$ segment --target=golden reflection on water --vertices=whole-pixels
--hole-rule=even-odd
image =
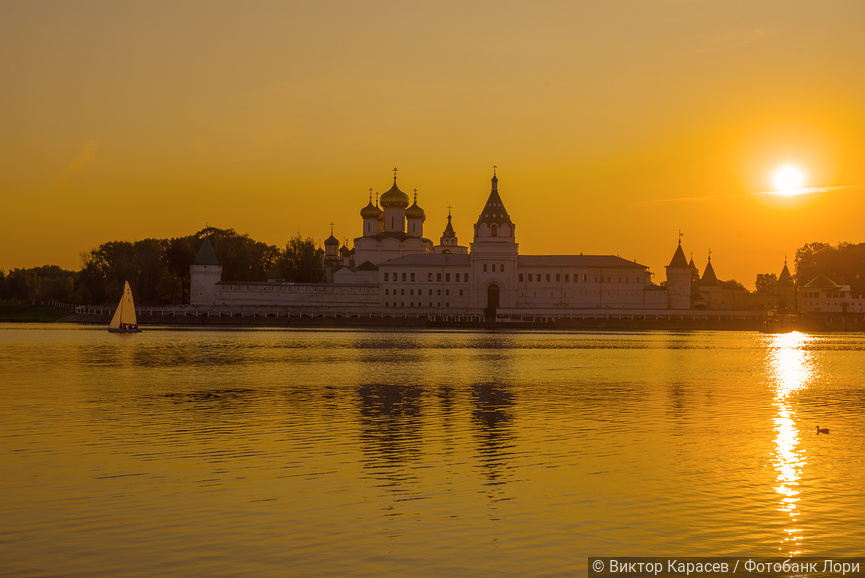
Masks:
[[[802,551],[803,531],[799,524],[800,514],[799,506],[800,498],[799,481],[806,462],[805,450],[800,448],[799,430],[796,420],[796,393],[807,387],[813,377],[813,366],[808,352],[803,348],[813,337],[797,332],[773,335],[769,356],[770,370],[775,386],[775,406],[778,412],[774,419],[775,449],[773,465],[777,471],[775,491],[780,495],[779,510],[786,518],[783,538],[779,550],[790,556],[800,555]]]

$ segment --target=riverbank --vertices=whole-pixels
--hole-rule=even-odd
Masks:
[[[0,304],[0,322],[56,322],[69,316],[74,309],[65,306],[22,304]]]
[[[370,327],[542,329],[584,331],[701,330],[737,330],[782,333],[793,331],[812,332],[865,332],[865,315],[851,314],[769,315],[764,312],[664,311],[586,311],[578,313],[547,312],[530,315],[499,315],[494,321],[478,316],[433,314],[350,314],[330,312],[214,311],[204,312],[185,306],[170,308],[138,307],[138,319],[140,326],[231,327],[321,327],[360,328]],[[0,322],[60,322],[107,326],[111,317],[112,307],[77,309],[68,306],[40,304],[12,305],[0,305]]]
[[[167,325],[193,327],[328,327],[355,328],[378,327],[535,329],[608,331],[673,330],[683,331],[712,330],[764,331],[774,333],[791,332],[865,331],[865,316],[841,315],[767,317],[762,315],[692,315],[687,313],[642,315],[622,315],[611,313],[580,317],[552,316],[523,317],[518,319],[499,318],[494,322],[486,319],[416,315],[393,316],[298,314],[277,316],[253,314],[211,315],[188,313],[181,315],[149,314],[141,311],[138,316],[139,325]],[[61,318],[61,322],[108,325],[110,314],[74,313]]]

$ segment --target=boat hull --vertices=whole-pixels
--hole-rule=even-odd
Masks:
[[[108,328],[108,331],[112,333],[140,333],[142,329],[122,328]]]

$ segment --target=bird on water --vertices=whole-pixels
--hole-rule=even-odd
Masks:
[[[826,428],[821,429],[818,424],[818,426],[816,426],[817,431],[817,435],[821,434],[829,434],[829,430],[830,429]]]

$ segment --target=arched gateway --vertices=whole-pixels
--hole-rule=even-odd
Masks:
[[[491,284],[487,290],[487,306],[485,310],[485,315],[489,317],[495,317],[497,308],[499,307],[499,302],[500,290],[497,284]]]

